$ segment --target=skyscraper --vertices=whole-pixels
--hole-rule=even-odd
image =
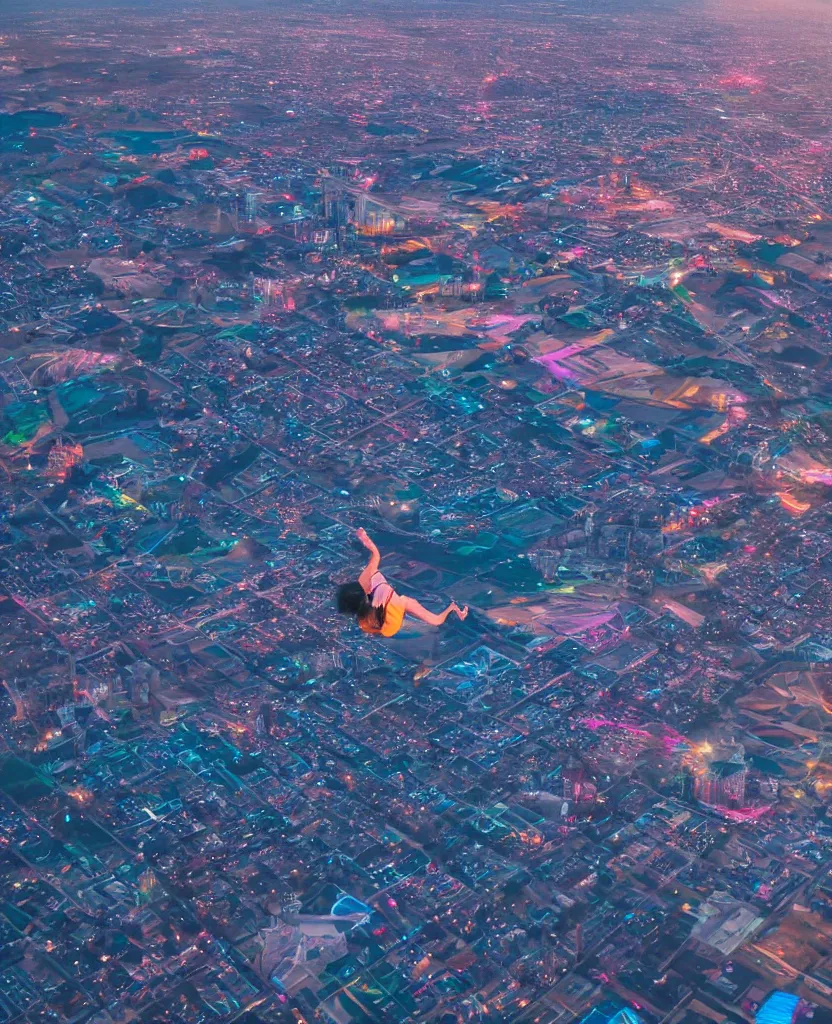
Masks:
[[[740,806],[744,802],[747,770],[743,761],[713,761],[705,773],[697,777],[694,788],[696,799],[703,803],[714,806],[729,807]]]
[[[245,194],[245,222],[248,224],[252,224],[256,221],[257,213],[257,194],[250,191]]]

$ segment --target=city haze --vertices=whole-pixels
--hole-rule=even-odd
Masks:
[[[31,3],[3,13],[0,57],[0,1022],[122,1024],[832,1024],[832,56],[828,2],[627,0],[217,3]],[[373,575],[376,544],[384,581],[360,585],[420,602],[429,613],[367,633],[335,607],[338,588]]]

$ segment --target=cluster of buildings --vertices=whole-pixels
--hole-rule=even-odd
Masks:
[[[0,51],[0,1022],[393,1024],[498,1021],[514,1024],[826,1024],[832,1010],[832,218],[829,51],[810,11],[782,26],[771,13],[696,23],[687,12],[636,4],[423,8],[382,4],[175,12],[150,8],[15,14]],[[366,635],[334,612],[334,590],[363,567],[359,526],[379,544],[389,581],[433,609],[453,599],[471,611],[437,631],[410,622],[391,640]]]

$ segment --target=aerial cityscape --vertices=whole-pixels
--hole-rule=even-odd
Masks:
[[[28,2],[4,5],[0,45],[0,1024],[205,1024],[832,1024],[832,7],[821,0],[161,0]]]

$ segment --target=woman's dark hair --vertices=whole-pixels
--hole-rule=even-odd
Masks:
[[[367,613],[371,606],[368,596],[359,582],[355,581],[341,585],[338,589],[336,600],[338,613],[360,616]]]
[[[337,591],[336,604],[339,613],[354,615],[359,621],[368,623],[375,629],[380,629],[384,619],[384,609],[373,605],[370,597],[364,590],[359,582],[355,581],[340,586]]]

